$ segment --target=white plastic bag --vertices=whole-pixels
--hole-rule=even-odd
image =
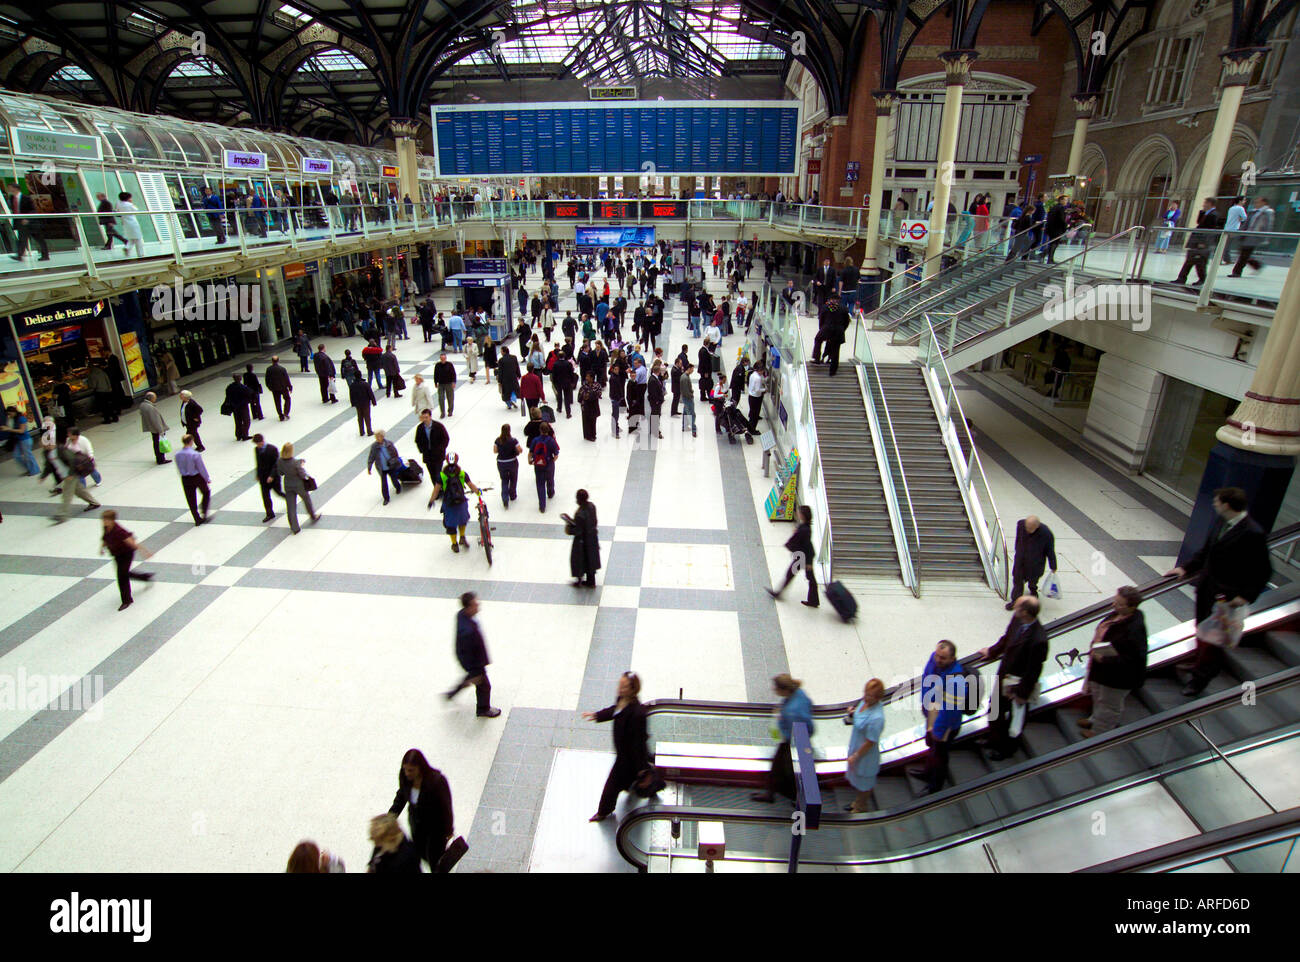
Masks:
[[[1197,639],[1211,645],[1228,648],[1235,648],[1240,643],[1244,621],[1249,609],[1248,605],[1233,607],[1225,601],[1216,601],[1210,615],[1197,626],[1196,635]]]
[[[1062,595],[1057,571],[1049,572],[1043,586],[1043,596],[1050,599],[1060,599]]]
[[[1008,737],[1013,739],[1019,737],[1023,730],[1027,715],[1027,703],[1013,703],[1011,714],[1011,718],[1008,730]]]

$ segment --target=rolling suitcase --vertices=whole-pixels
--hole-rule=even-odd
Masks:
[[[826,598],[845,623],[850,622],[855,619],[858,608],[857,602],[845,586],[840,581],[835,581],[828,584],[825,589]]]
[[[422,483],[424,473],[422,468],[419,463],[413,460],[408,460],[399,474],[399,480],[404,485],[418,485]]]

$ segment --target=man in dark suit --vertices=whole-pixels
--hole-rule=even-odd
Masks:
[[[251,416],[250,407],[256,396],[251,389],[244,385],[240,375],[232,373],[232,380],[226,387],[225,399],[222,406],[223,412],[232,416],[234,420],[235,438],[238,442],[249,440],[248,430],[251,425]]]
[[[263,523],[272,521],[275,517],[270,493],[274,492],[282,498],[284,497],[280,477],[276,470],[279,452],[275,446],[267,443],[262,434],[256,434],[252,438],[255,448],[255,468],[264,506],[266,511]]]
[[[474,617],[481,609],[475,592],[466,592],[459,597],[463,609],[457,613],[456,626],[456,656],[466,674],[456,687],[446,693],[448,701],[471,683],[476,687],[477,704],[476,713],[479,717],[494,718],[501,714],[501,710],[491,706],[490,699],[491,686],[486,671],[489,660],[483,635]]]
[[[826,303],[830,309],[827,313],[823,337],[824,341],[823,356],[829,363],[828,376],[835,376],[838,370],[840,350],[845,341],[847,330],[850,323],[849,313],[837,296],[832,298]]]
[[[1203,546],[1186,562],[1166,574],[1177,577],[1192,576],[1196,581],[1196,624],[1209,618],[1216,600],[1225,600],[1234,607],[1253,603],[1266,587],[1272,574],[1266,532],[1247,512],[1247,497],[1239,487],[1225,487],[1215,491],[1212,504],[1219,518]],[[1190,678],[1181,693],[1188,696],[1198,695],[1220,671],[1224,660],[1224,648],[1198,640],[1196,653],[1190,665]]]
[[[334,363],[325,350],[325,345],[321,344],[313,358],[313,364],[320,386],[322,403],[337,403],[336,391],[331,383],[336,376],[336,369]]]
[[[179,395],[181,401],[180,414],[185,433],[192,435],[195,441],[196,450],[202,453],[205,449],[199,433],[203,409],[188,390],[182,390]]]
[[[1014,605],[1014,614],[1003,636],[994,645],[979,652],[981,659],[1000,659],[997,676],[992,695],[988,733],[989,757],[994,760],[1004,760],[1016,751],[1016,741],[1008,735],[1013,706],[1026,705],[1032,696],[1048,653],[1048,639],[1043,625],[1038,621],[1039,605],[1037,598],[1026,596],[1017,599]]]
[[[449,435],[442,423],[432,418],[431,410],[426,408],[419,415],[420,420],[415,432],[415,443],[430,476],[436,484],[446,458],[446,453],[449,443]]]
[[[267,388],[272,393],[279,421],[288,421],[291,407],[292,382],[288,371],[279,362],[279,356],[273,356],[271,365],[266,369],[265,378]]]
[[[1029,516],[1017,522],[1012,571],[1011,601],[1006,604],[1006,611],[1014,610],[1015,600],[1021,596],[1027,582],[1029,595],[1038,598],[1038,583],[1047,565],[1054,574],[1057,570],[1057,560],[1054,549],[1054,536],[1050,529],[1035,516]]]
[[[41,251],[40,260],[45,261],[51,259],[44,234],[44,228],[42,220],[34,216],[38,211],[30,195],[24,194],[17,183],[9,183],[9,194],[10,210],[18,217],[12,222],[17,234],[17,249],[15,254],[11,255],[12,259],[21,261],[25,255],[29,242],[34,241]],[[29,218],[22,215],[34,215]]]
[[[1185,284],[1191,270],[1195,268],[1197,275],[1196,285],[1202,284],[1206,277],[1206,263],[1212,247],[1216,242],[1221,222],[1217,213],[1216,204],[1214,198],[1206,198],[1203,202],[1203,209],[1198,213],[1196,225],[1198,229],[1187,236],[1185,260],[1175,280],[1176,284]]]
[[[823,302],[837,292],[838,276],[829,259],[825,259],[822,266],[818,271],[815,277],[819,299]]]

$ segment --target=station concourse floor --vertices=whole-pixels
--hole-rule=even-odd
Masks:
[[[582,440],[580,415],[557,421],[556,502],[539,512],[531,468],[521,464],[518,502],[503,511],[490,444],[504,422],[523,427],[482,374],[470,385],[461,355],[450,446],[477,484],[488,484],[496,548],[490,569],[470,525],[471,549],[452,554],[426,483],[383,506],[350,406],[321,404],[315,374],[301,374],[288,348],[281,355],[295,382],[293,420],[281,424],[264,394],[265,419],[252,425],[276,445],[292,440],[320,485],[315,501],[323,520],[292,537],[278,501],[276,522],[264,525],[250,444],[233,442],[232,423],[218,414],[228,371],[206,372],[190,386],[202,406],[214,511],[210,524],[194,527],[173,465],[156,466],[134,409],[114,425],[85,424],[105,480],[91,492],[156,554],[136,565],[158,577],[120,614],[112,563],[100,554],[97,512],[52,525],[55,499],[9,461],[0,468],[0,698],[0,825],[0,870],[36,872],[279,872],[299,839],[311,838],[361,872],[370,856],[367,821],[391,804],[402,752],[416,746],[451,782],[456,828],[471,845],[458,871],[618,870],[611,823],[588,825],[611,754],[610,727],[583,722],[579,712],[610,704],[619,672],[633,668],[643,679],[642,697],[771,701],[770,676],[789,670],[817,702],[848,701],[871,676],[892,683],[918,674],[938,638],[951,638],[962,655],[995,641],[1008,621],[1000,599],[985,584],[926,582],[919,601],[895,579],[848,582],[863,607],[856,625],[843,625],[828,606],[807,610],[797,583],[775,605],[762,589],[785,569],[790,525],[766,521],[759,445],[719,443],[708,409],[697,401],[698,439],[665,415],[657,448],[611,438],[606,399],[595,445]],[[1036,512],[1055,532],[1065,598],[1043,603],[1046,621],[1166,571],[1177,551],[1187,511],[1080,449],[1066,427],[981,378],[961,391],[1009,538],[1017,518]],[[441,694],[462,676],[453,654],[455,599],[466,589],[479,592],[497,720],[475,718],[472,691],[449,704]],[[571,587],[562,511],[572,513],[578,487],[586,487],[598,511],[603,565],[595,591]],[[389,432],[403,457],[416,457],[410,396],[388,400],[380,393],[372,424]],[[438,352],[413,323],[397,350],[409,388],[417,371],[429,380]],[[102,684],[103,698],[85,710],[46,707],[50,697],[85,675]],[[663,342],[668,359],[690,338],[683,308],[668,301]],[[1175,596],[1164,613],[1152,630],[1190,616],[1190,600]],[[572,774],[562,787],[571,826],[556,814],[555,764]],[[346,346],[358,357],[362,339],[323,339],[337,365]],[[158,402],[179,447],[176,398]],[[437,291],[438,309],[451,307],[451,291]],[[723,344],[728,364],[739,336]]]

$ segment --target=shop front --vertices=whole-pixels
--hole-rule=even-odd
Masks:
[[[67,397],[75,411],[90,409],[92,395],[89,385],[90,365],[108,366],[113,375],[122,370],[112,348],[112,322],[107,301],[95,302],[63,302],[14,315],[6,321],[0,388],[6,406],[12,404],[34,418],[54,413],[56,405],[56,388],[62,394],[61,384],[67,386]]]
[[[284,293],[288,307],[292,330],[306,329],[314,335],[326,333],[320,330],[319,301],[317,285],[320,265],[319,261],[288,263],[282,267]],[[276,331],[281,339],[289,338],[293,334],[281,330],[281,326],[277,322]]]
[[[127,351],[127,334],[133,334],[137,344],[143,342],[149,347],[142,355],[139,371],[144,383],[138,387],[132,377],[132,387],[137,392],[158,380],[156,371],[146,372],[147,356],[160,357],[163,352],[170,352],[182,377],[226,361],[242,350],[241,314],[260,304],[260,294],[254,299],[254,286],[228,279],[170,288],[162,287],[125,296],[114,306],[114,315]]]

